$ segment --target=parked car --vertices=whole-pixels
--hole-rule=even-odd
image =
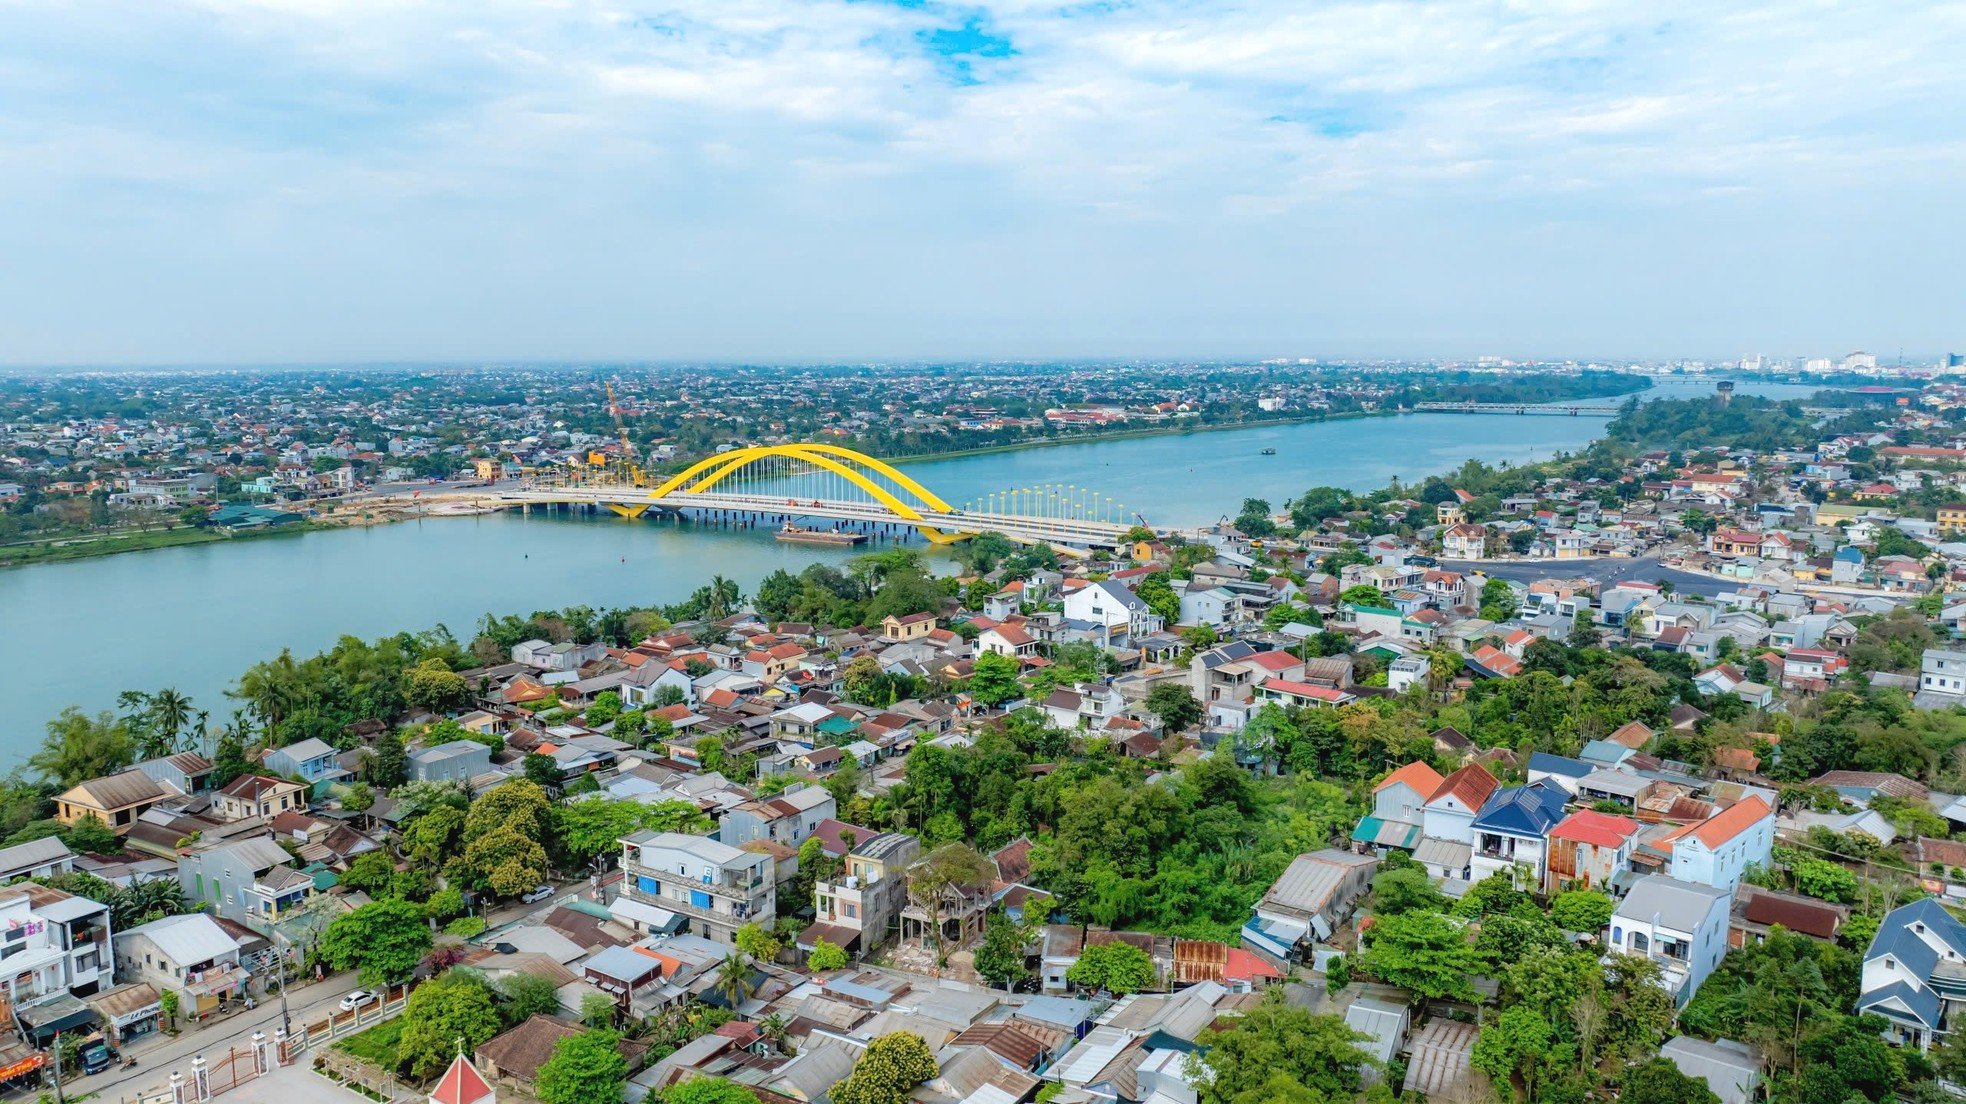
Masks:
[[[339,1005],[340,1009],[345,1012],[353,1011],[368,1004],[375,999],[375,994],[365,990],[358,989],[349,993],[342,998]]]
[[[554,895],[555,890],[549,885],[542,884],[522,895],[521,899],[523,903],[529,904],[548,899]]]

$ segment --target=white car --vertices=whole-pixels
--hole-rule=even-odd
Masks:
[[[375,999],[373,994],[365,990],[358,989],[347,994],[341,999],[339,1006],[341,1011],[351,1012],[369,1003]]]
[[[554,895],[555,891],[551,886],[542,884],[522,895],[521,899],[523,903],[529,904],[548,899]]]

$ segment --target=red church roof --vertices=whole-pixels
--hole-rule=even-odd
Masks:
[[[432,1104],[476,1104],[481,1101],[489,1101],[493,1096],[493,1090],[468,1059],[460,1052],[429,1094]]]

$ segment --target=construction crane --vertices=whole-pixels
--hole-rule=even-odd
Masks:
[[[605,385],[608,402],[608,408],[621,444],[624,461],[631,462],[635,459],[635,454],[617,396],[613,380],[608,380]]]

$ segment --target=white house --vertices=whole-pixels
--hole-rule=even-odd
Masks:
[[[1423,836],[1470,845],[1474,838],[1473,821],[1482,806],[1499,786],[1499,782],[1481,765],[1471,762],[1447,776],[1422,807]]]
[[[1949,1019],[1966,1000],[1966,927],[1931,897],[1891,910],[1883,919],[1864,956],[1857,1012],[1880,1015],[1891,1023],[1887,1038],[1928,1050],[1939,1036],[1950,1033]]]
[[[1118,636],[1137,637],[1160,631],[1164,622],[1136,593],[1109,579],[1092,583],[1066,594],[1063,599],[1063,611],[1067,620],[1090,623],[1102,627],[1107,643]]]
[[[1759,795],[1750,795],[1707,819],[1684,828],[1676,837],[1670,837],[1671,859],[1667,872],[1671,877],[1732,892],[1749,866],[1766,865],[1771,860],[1775,825],[1775,810]]]
[[[1660,983],[1673,997],[1676,1005],[1682,1008],[1726,953],[1732,894],[1727,890],[1683,881],[1664,875],[1649,875],[1637,880],[1614,912],[1609,924],[1607,949],[1649,958],[1661,967]]]

